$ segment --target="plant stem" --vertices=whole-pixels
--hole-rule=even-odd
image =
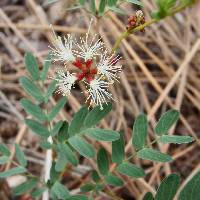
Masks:
[[[151,25],[164,19],[167,17],[172,16],[179,12],[183,10],[188,7],[185,4],[184,6],[180,6],[176,8],[168,15],[163,18],[157,19],[152,19],[149,21],[130,30],[126,30],[126,31],[122,33],[116,41],[113,47],[111,52],[112,54],[115,53],[115,52],[119,47],[123,39],[127,38],[129,35],[135,32],[142,30],[146,27]]]

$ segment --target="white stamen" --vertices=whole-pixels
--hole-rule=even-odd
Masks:
[[[63,41],[61,37],[56,35],[56,34],[52,27],[54,39],[53,44],[54,48],[52,47],[50,47],[52,51],[52,55],[54,56],[54,59],[52,60],[57,61],[66,62],[73,61],[75,60],[75,56],[74,58],[72,47],[73,49],[73,39],[71,35],[69,34],[68,33],[67,37],[62,38],[65,40]]]
[[[78,50],[76,51],[74,51],[78,57],[83,58],[85,61],[89,59],[95,58],[95,57],[100,55],[101,54],[100,51],[104,48],[104,44],[101,40],[101,38],[100,38],[97,40],[96,40],[98,35],[96,34],[94,35],[90,41],[89,42],[89,37],[92,21],[91,19],[90,23],[89,28],[85,36],[80,38],[80,44],[78,43],[76,43],[76,45],[78,48]]]
[[[100,76],[98,79],[95,79],[91,81],[89,85],[91,87],[88,90],[89,95],[86,101],[90,98],[95,105],[100,105],[100,109],[103,109],[103,103],[107,103],[107,100],[112,99],[112,94],[111,94],[108,92],[109,84],[108,82],[102,80]]]
[[[123,66],[114,64],[117,63],[120,59],[120,57],[118,56],[114,57],[114,55],[108,56],[107,51],[102,55],[101,56],[100,61],[97,66],[98,72],[99,73],[103,75],[110,81],[116,80],[120,77],[118,77],[118,72],[119,74],[122,70],[122,67]]]
[[[59,70],[58,72],[57,70],[57,77],[53,79],[57,81],[57,84],[56,84],[58,88],[57,92],[63,94],[61,95],[66,96],[70,95],[72,86],[74,85],[76,80],[77,80],[77,77],[72,74],[69,73],[71,72],[66,71],[66,74],[63,70]]]

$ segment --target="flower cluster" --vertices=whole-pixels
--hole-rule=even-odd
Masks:
[[[128,29],[126,30],[130,30],[136,27],[145,23],[145,17],[142,11],[140,10],[138,10],[135,15],[130,16],[128,19],[128,23],[126,28]],[[143,32],[144,30],[145,29],[140,30]]]
[[[87,101],[95,105],[100,105],[100,108],[103,109],[102,104],[112,99],[112,95],[109,91],[109,86],[119,79],[118,74],[122,71],[122,66],[116,63],[120,60],[119,56],[110,55],[105,47],[105,45],[100,38],[96,34],[90,39],[90,32],[91,22],[87,33],[77,41],[69,34],[65,37],[62,38],[53,31],[53,46],[49,48],[51,48],[51,52],[53,57],[53,61],[58,61],[63,63],[63,68],[56,71],[56,75],[53,79],[57,80],[58,92],[65,96],[70,95],[72,89],[76,83],[80,81],[86,85]],[[69,66],[73,66],[70,69],[75,69],[69,72]]]

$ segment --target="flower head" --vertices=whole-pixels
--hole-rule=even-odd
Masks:
[[[72,86],[74,85],[76,80],[77,80],[77,77],[72,74],[69,73],[71,72],[66,71],[66,73],[62,70],[58,70],[57,73],[57,77],[53,79],[57,81],[57,84],[56,84],[58,88],[57,92],[60,93],[64,96],[66,96],[70,95]]]
[[[85,60],[85,61],[89,59],[95,58],[96,56],[100,55],[100,50],[103,49],[103,44],[105,43],[101,42],[101,39],[99,39],[95,42],[94,43],[96,36],[97,35],[95,35],[90,43],[87,41],[87,37],[86,35],[86,39],[82,38],[80,38],[80,44],[77,44],[77,46],[79,49],[78,54],[77,52],[77,56]]]
[[[96,40],[96,39],[98,36],[99,35],[95,34],[92,39],[89,40],[89,36],[91,27],[92,20],[91,20],[88,31],[85,36],[80,38],[80,43],[77,43],[78,51],[76,51],[78,57],[79,57],[85,60],[86,61],[90,59],[94,59],[95,57],[100,55],[101,51],[104,47],[104,43],[100,40],[102,39],[100,38]]]
[[[75,43],[71,35],[67,35],[67,37],[62,38],[56,35],[53,30],[54,40],[53,44],[52,53],[54,57],[54,61],[60,61],[65,63],[65,68],[69,64],[74,67],[76,71],[72,73],[65,69],[56,71],[57,75],[53,80],[57,80],[58,92],[65,96],[70,95],[72,87],[74,86],[75,82],[81,82],[86,85],[86,88],[88,96],[86,101],[90,100],[92,104],[99,105],[102,110],[103,108],[103,104],[112,99],[112,95],[109,91],[109,86],[115,82],[118,78],[118,75],[121,71],[122,66],[117,64],[120,58],[118,56],[110,55],[109,56],[108,51],[105,47],[105,45],[99,37],[98,40],[96,35],[90,39],[90,32],[91,22],[89,29],[85,36],[80,38],[80,42],[76,41]]]
[[[66,38],[65,36],[63,39],[59,36],[56,35],[55,31],[53,31],[53,36],[54,36],[53,40],[53,44],[54,48],[52,47],[50,47],[52,52],[52,54],[54,58],[53,60],[56,61],[66,62],[73,61],[75,60],[75,56],[74,58],[72,47],[73,49],[73,39],[71,35],[69,33]]]

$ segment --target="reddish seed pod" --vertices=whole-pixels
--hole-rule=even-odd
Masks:
[[[130,24],[130,26],[135,26],[136,24],[136,22],[135,21],[131,21]]]
[[[136,21],[136,16],[131,16],[128,18],[128,22],[135,21]]]

